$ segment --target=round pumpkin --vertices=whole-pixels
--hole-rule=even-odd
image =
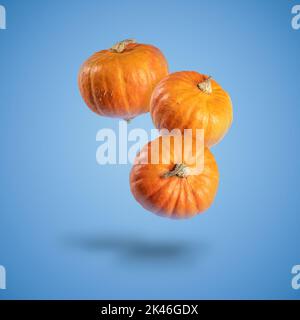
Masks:
[[[194,134],[196,129],[204,129],[204,133],[205,145],[210,147],[218,143],[224,136],[230,127],[233,119],[232,105],[230,97],[221,87],[216,81],[205,75],[192,71],[183,71],[171,74],[164,78],[156,87],[151,97],[150,110],[154,125],[159,129],[166,129],[171,130],[177,128],[182,131],[185,129],[193,129]]]
[[[197,154],[192,162],[189,158],[189,151],[186,156],[182,155],[181,162],[178,162],[177,154],[174,150],[177,145],[174,143],[169,147],[164,146],[162,140],[162,136],[145,145],[136,158],[130,174],[130,185],[131,191],[136,200],[147,210],[151,211],[159,215],[174,218],[189,218],[208,209],[213,202],[217,191],[219,180],[219,174],[217,164],[212,154],[209,149],[205,147],[196,149]],[[159,159],[154,164],[153,159]],[[182,149],[186,150],[186,143]],[[194,154],[196,148],[192,146]],[[196,158],[201,161],[195,161]],[[178,151],[184,153],[184,151]]]
[[[91,56],[81,67],[78,80],[80,92],[84,100],[91,110],[102,116],[115,117],[122,118],[126,120],[130,120],[138,115],[149,111],[151,94],[156,84],[164,77],[168,74],[168,67],[167,62],[161,51],[157,48],[151,45],[135,43],[135,40],[125,40],[116,44],[110,49],[100,51]]]

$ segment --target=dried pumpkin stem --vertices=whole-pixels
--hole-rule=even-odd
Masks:
[[[201,82],[197,85],[199,89],[203,92],[207,94],[211,94],[212,92],[211,76],[208,77],[208,78]]]
[[[124,120],[128,123],[126,124],[130,124],[134,118],[129,118],[125,119],[124,117]]]
[[[121,41],[112,46],[110,49],[111,52],[122,53],[125,49],[128,44],[136,43],[136,40],[134,39],[127,39],[122,41]]]
[[[187,166],[183,164],[176,164],[173,170],[172,170],[168,172],[163,175],[163,178],[169,178],[167,177],[177,176],[181,178],[183,178],[187,177]]]

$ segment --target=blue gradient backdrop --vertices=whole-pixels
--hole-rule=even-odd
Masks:
[[[167,298],[172,299],[241,298],[300,298],[300,292],[291,288],[291,267],[300,263],[300,169],[299,137],[300,133],[300,32],[291,28],[291,8],[298,1],[190,1],[2,1],[7,11],[7,30],[0,30],[0,146],[0,263],[7,269],[7,290],[0,290],[0,299],[17,298],[81,298],[85,299],[120,298]],[[109,47],[117,41],[129,37],[159,46],[168,59],[171,71],[194,70],[212,75],[231,94],[234,107],[234,122],[229,134],[213,151],[220,167],[221,181],[215,204],[204,214],[187,221],[176,221],[160,218],[142,209],[131,196],[128,181],[130,165],[100,166],[96,163],[96,132],[103,127],[117,129],[118,121],[96,116],[84,105],[77,88],[77,73],[82,62],[95,51]],[[131,127],[153,128],[148,114],[133,120]]]

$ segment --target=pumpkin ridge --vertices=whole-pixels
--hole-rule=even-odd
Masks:
[[[209,141],[210,141],[211,136],[210,133],[211,135],[212,126],[211,115],[211,111],[209,105],[209,103],[206,103],[206,108],[207,112],[206,113],[207,117],[207,121],[206,126],[204,133],[204,140],[206,136]]]
[[[207,199],[207,198],[210,194],[210,189],[211,183],[213,179],[203,175],[201,175],[201,176],[195,179],[193,183],[194,186],[195,184],[195,188],[194,190],[198,196],[198,198],[201,199]],[[203,201],[200,203],[203,204]],[[199,196],[200,194],[203,196]],[[207,184],[208,182],[208,186]]]
[[[232,122],[232,112],[231,110],[230,116],[228,113],[226,109],[227,109],[228,101],[227,99],[228,95],[225,99],[225,97],[214,97],[209,103],[210,114],[210,118],[215,117],[219,118],[218,114],[220,114],[224,115],[223,118],[223,123],[225,118],[225,120],[226,120],[222,127],[223,129],[223,133],[219,136],[217,140],[220,141],[226,134],[231,126]],[[230,105],[231,109],[232,109],[231,105],[231,101],[230,100]],[[218,103],[214,102],[218,100]]]
[[[193,197],[194,201],[195,202],[197,211],[199,211],[198,196],[197,198],[194,190],[194,189],[190,183],[189,178],[187,178],[186,181],[186,183],[190,190]]]
[[[175,208],[173,214],[173,218],[180,219],[180,218],[184,218],[186,211],[186,205],[185,200],[187,199],[184,187],[184,183],[183,179],[180,179],[180,184],[179,191],[177,199]],[[184,209],[183,207],[182,203],[183,205],[184,203]],[[185,214],[184,212],[185,210]]]
[[[195,179],[193,182],[193,184],[195,184],[197,188],[197,190],[203,194],[205,194],[205,197],[203,198],[207,198],[207,195],[210,195],[210,190],[207,186],[207,182],[210,184],[215,182],[218,187],[218,176],[216,175],[209,177],[211,176],[207,176],[207,174],[201,174],[201,177],[195,177]]]
[[[199,101],[194,98],[196,97],[193,97],[194,102],[191,107],[188,108],[188,112],[189,113],[185,114],[186,120],[188,124],[187,126],[190,126],[186,129],[193,129],[193,120],[195,119],[195,115],[199,113],[199,105],[203,110],[203,107]],[[203,124],[203,115],[201,120],[202,122]],[[203,128],[195,128],[198,129],[205,129]],[[193,133],[194,135],[194,132]]]
[[[93,91],[91,76],[91,74],[95,61],[88,61],[84,66],[83,64],[83,68],[86,69],[88,65],[88,72],[86,76],[87,81],[88,85],[88,95],[87,99],[90,105],[92,110],[97,113],[98,111],[97,105],[96,105],[94,96]],[[82,82],[82,79],[81,80]]]
[[[178,209],[177,211],[176,218],[182,219],[181,218],[189,217],[188,203],[187,201],[189,197],[188,196],[186,186],[186,178],[182,179],[181,180],[181,190],[179,196],[179,204],[177,205]]]
[[[159,185],[158,183],[158,187],[153,191],[152,189],[152,192],[149,194],[145,195],[145,199],[147,199],[151,198],[154,194],[158,192],[164,187],[165,187],[165,186],[169,181],[166,180],[165,182]],[[148,179],[150,178],[145,178]]]
[[[166,109],[173,113],[173,117],[168,117],[169,121],[167,128],[170,130],[178,127],[183,132],[184,128],[180,128],[178,124],[179,119],[182,113],[183,115],[184,113],[184,117],[182,120],[186,122],[186,124],[189,123],[190,114],[193,112],[192,108],[186,108],[186,105],[189,105],[188,101],[193,101],[195,97],[194,95],[190,93],[183,89],[182,91],[183,93],[181,96],[185,95],[185,97],[182,101],[178,102],[178,107],[168,108],[166,105]],[[177,102],[175,98],[170,98],[175,100],[174,101],[173,106],[177,105]],[[160,108],[159,113],[161,110],[161,105]]]
[[[104,93],[104,98],[107,91],[108,92],[109,92],[109,88],[111,85],[111,81],[112,83],[111,77],[109,73],[104,72],[102,80],[103,81]],[[106,107],[106,112],[108,113],[117,114],[118,112],[118,105],[113,101],[106,101],[107,99],[104,100],[107,102],[104,102],[103,100],[103,104],[108,106],[109,108],[109,110],[108,111]],[[112,60],[114,64],[119,60],[115,58],[117,57],[113,57]],[[114,83],[116,82],[115,77],[115,73],[114,75],[113,81]],[[114,93],[111,89],[111,94],[115,94]],[[115,69],[119,69],[117,66]]]
[[[123,84],[124,82],[126,86],[124,75],[124,72],[119,59],[117,59],[118,67],[118,75],[119,87],[122,93],[122,99],[124,102],[124,106],[122,107],[125,107],[127,115],[129,118],[124,120],[129,120],[130,116],[130,112],[128,100],[128,95],[127,91],[124,86]]]
[[[180,179],[179,178],[178,183],[179,185],[177,189],[177,195],[176,200],[171,211],[171,215],[169,216],[173,217],[175,216],[176,218],[176,209],[178,205],[178,203],[180,199],[181,192],[182,186],[182,180]]]
[[[167,203],[168,203],[170,199],[167,197],[164,198],[166,199],[162,202],[160,202],[160,206],[159,206],[158,210],[155,211],[155,213],[159,214],[164,212],[163,208],[164,208]],[[176,188],[176,187],[178,183],[178,181],[174,179],[168,181],[169,185],[168,187],[170,187],[170,183],[171,184],[173,185],[172,190],[173,190],[172,194],[174,195],[174,193],[173,193]],[[172,214],[172,212],[168,212],[167,216],[171,216]]]
[[[139,178],[136,179],[132,182],[138,182],[142,181],[149,178],[148,177],[149,172],[151,173],[152,168],[148,168],[149,165],[147,164],[142,164],[136,163],[138,164],[134,164],[135,169],[139,175]],[[156,164],[155,166],[160,166],[160,164]],[[161,169],[157,171],[162,171]]]
[[[93,100],[93,103],[98,114],[103,115],[105,114],[101,109],[99,106],[98,100],[96,96],[95,98],[95,91],[94,80],[96,72],[95,71],[95,67],[98,62],[98,57],[96,60],[96,57],[94,62],[93,60],[93,62],[90,69],[90,78],[91,92]]]
[[[89,72],[88,77],[89,89],[89,93],[92,105],[93,105],[94,112],[98,112],[98,108],[96,103],[94,95],[94,91],[92,81],[92,73],[93,67],[96,62],[96,58],[94,61],[89,62]]]
[[[169,217],[173,217],[176,207],[178,200],[179,202],[179,197],[181,189],[181,186],[177,184],[181,183],[179,182],[181,181],[177,179],[178,183],[177,181],[176,186],[178,187],[174,188],[174,193],[172,193],[172,195],[171,199],[174,199],[172,204],[170,208],[170,210]]]
[[[212,91],[211,92],[209,96],[209,99],[207,100],[205,105],[206,109],[206,117],[207,119],[206,124],[204,130],[204,139],[210,141],[211,139],[212,124],[211,115],[210,103],[209,103],[214,95],[215,95],[215,81],[211,80]],[[211,144],[209,143],[208,143],[209,145]]]

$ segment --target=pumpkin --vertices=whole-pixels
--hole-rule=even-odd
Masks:
[[[136,158],[130,174],[130,185],[131,191],[136,200],[147,210],[151,211],[159,215],[174,218],[189,218],[208,209],[213,202],[217,191],[219,180],[219,174],[217,164],[212,154],[208,148],[204,147],[195,149],[194,143],[187,148],[186,142],[181,150],[190,149],[184,158],[183,154],[180,162],[177,160],[178,152],[175,152],[178,144],[172,143],[167,148],[163,143],[161,136],[144,146]],[[193,154],[197,153],[191,162],[191,150],[193,150]],[[152,160],[157,158],[157,162]],[[185,152],[180,150],[179,153]]]
[[[218,143],[224,136],[230,127],[233,119],[232,105],[230,97],[221,87],[216,81],[205,75],[192,71],[183,71],[171,74],[164,78],[156,87],[151,97],[150,110],[154,125],[159,129],[166,129],[171,130],[177,128],[182,131],[185,129],[192,129],[195,134],[195,129],[203,129],[204,133],[205,145],[210,147]]]
[[[105,116],[122,118],[126,120],[130,120],[138,115],[149,111],[151,94],[156,84],[164,77],[168,74],[168,67],[167,62],[161,51],[157,48],[151,45],[136,43],[136,40],[125,40],[116,44],[110,49],[97,52],[84,62],[80,70],[78,80],[80,92],[84,100],[90,109],[100,115]]]

